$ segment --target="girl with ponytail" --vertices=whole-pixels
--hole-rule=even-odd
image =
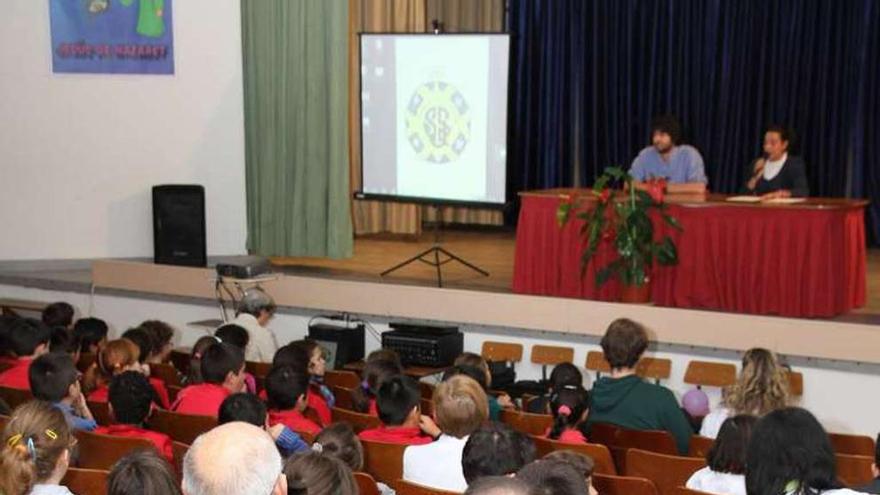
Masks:
[[[378,410],[376,401],[379,389],[384,382],[393,377],[403,375],[403,371],[398,362],[382,359],[372,361],[368,361],[365,366],[362,375],[363,379],[361,385],[353,390],[352,395],[352,406],[355,411],[378,417]]]
[[[559,390],[555,390],[550,397],[550,406],[554,421],[546,436],[550,439],[566,443],[586,443],[587,439],[578,428],[585,419],[588,412],[589,394],[582,386],[574,385],[564,385]]]
[[[70,452],[75,442],[62,412],[48,403],[40,401],[30,401],[15,409],[9,422],[0,436],[0,493],[7,495],[73,495],[67,488],[59,484],[67,471],[70,459]]]

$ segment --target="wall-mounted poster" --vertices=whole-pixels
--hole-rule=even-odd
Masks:
[[[172,15],[172,0],[49,0],[53,62],[53,73],[114,73],[137,74],[174,74]]]

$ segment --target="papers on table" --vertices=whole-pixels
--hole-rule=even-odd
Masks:
[[[758,196],[749,196],[744,195],[740,196],[732,196],[727,198],[726,201],[735,202],[753,203],[760,202],[761,198]]]
[[[727,198],[726,201],[732,202],[753,203],[757,203],[761,202],[769,204],[797,204],[805,201],[805,198],[778,198],[762,200],[760,196],[751,196],[744,195],[740,196],[732,196]]]
[[[804,202],[806,198],[776,198],[774,199],[770,199],[763,202],[774,204],[794,204]]]

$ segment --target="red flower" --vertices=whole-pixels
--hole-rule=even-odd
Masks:
[[[666,179],[655,179],[657,180],[652,180],[649,184],[647,191],[650,196],[654,202],[659,203],[663,202],[665,188],[666,188]]]
[[[594,194],[597,194],[599,202],[603,204],[608,203],[611,193],[610,189],[606,187],[599,193],[598,194],[594,192]]]

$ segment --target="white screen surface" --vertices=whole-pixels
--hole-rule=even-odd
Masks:
[[[361,113],[363,194],[380,195],[441,201],[503,204],[505,200],[507,99],[509,36],[501,34],[424,35],[362,34],[361,39]]]

